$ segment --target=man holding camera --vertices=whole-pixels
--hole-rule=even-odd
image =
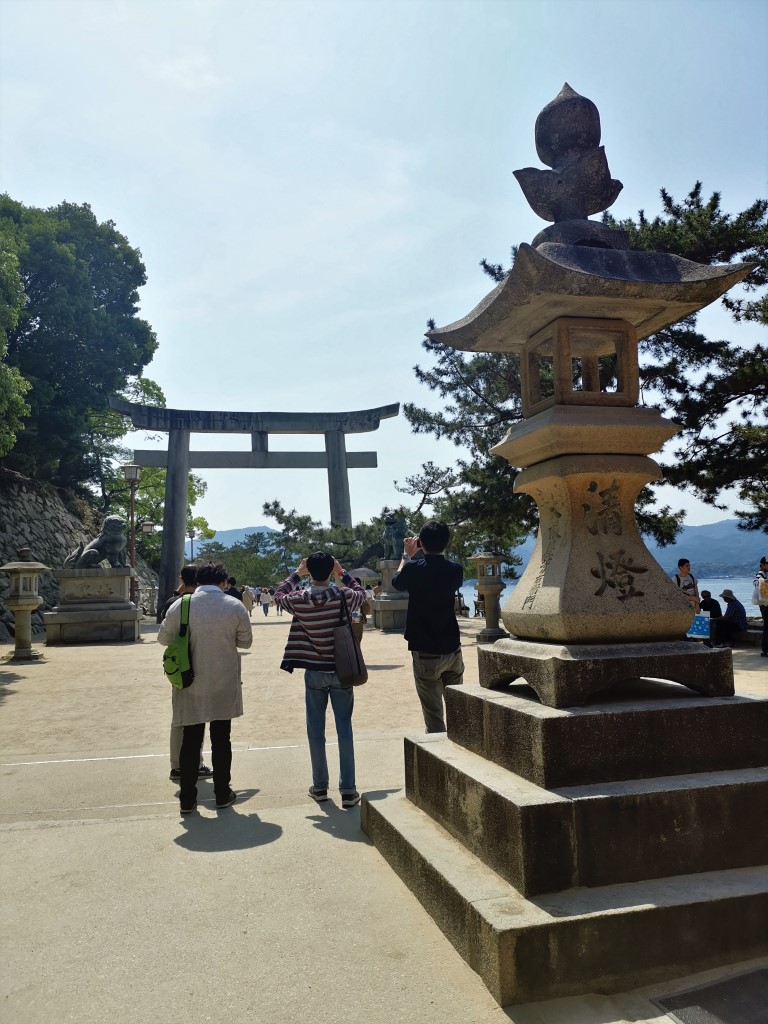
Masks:
[[[397,572],[392,579],[393,588],[409,593],[405,637],[412,655],[415,684],[421,704],[427,733],[446,732],[443,691],[445,686],[462,684],[464,668],[460,645],[460,634],[454,606],[455,594],[463,582],[463,570],[460,564],[446,559],[444,552],[451,536],[446,523],[431,521],[423,526],[418,537],[405,538],[403,555]]]

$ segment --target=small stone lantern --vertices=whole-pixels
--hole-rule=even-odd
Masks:
[[[9,574],[10,591],[5,600],[6,605],[14,612],[15,622],[15,649],[13,654],[5,656],[4,661],[26,661],[37,660],[43,655],[38,651],[31,648],[32,638],[31,615],[43,602],[38,593],[39,575],[50,568],[39,562],[35,561],[29,548],[24,546],[19,553],[19,560],[0,567],[0,571]]]
[[[484,550],[472,556],[471,560],[477,564],[477,582],[475,586],[479,597],[483,598],[485,613],[485,626],[478,635],[477,642],[483,644],[491,643],[509,636],[507,632],[499,626],[500,610],[500,595],[505,586],[501,579],[501,566],[505,557],[503,553],[495,551],[493,541],[487,540],[484,546]]]

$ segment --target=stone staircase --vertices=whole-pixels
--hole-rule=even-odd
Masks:
[[[673,685],[643,681],[578,708],[558,709],[542,706],[525,685],[498,691],[466,686],[446,690],[448,734],[405,739],[406,792],[377,801],[363,799],[362,826],[388,862],[404,880],[501,1005],[594,991],[616,991],[768,953],[768,702],[739,698],[704,698]]]

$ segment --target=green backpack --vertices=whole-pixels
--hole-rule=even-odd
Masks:
[[[189,646],[189,611],[191,595],[186,594],[181,597],[181,610],[179,633],[166,648],[163,655],[163,667],[165,675],[173,687],[180,689],[188,687],[193,682],[194,677]]]

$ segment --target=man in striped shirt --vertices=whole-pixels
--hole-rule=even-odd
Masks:
[[[293,615],[281,668],[291,674],[295,668],[304,669],[307,734],[314,781],[308,794],[319,803],[328,800],[329,775],[326,754],[325,727],[327,705],[330,698],[338,738],[340,771],[339,787],[343,807],[353,807],[361,800],[356,788],[352,719],[354,692],[353,687],[343,687],[335,671],[333,629],[345,621],[344,602],[350,614],[362,606],[366,596],[359,582],[345,571],[334,557],[324,552],[316,552],[303,560],[299,566],[274,593],[275,604]],[[301,589],[301,576],[311,577],[311,588]],[[342,585],[340,589],[329,582],[332,573]]]

